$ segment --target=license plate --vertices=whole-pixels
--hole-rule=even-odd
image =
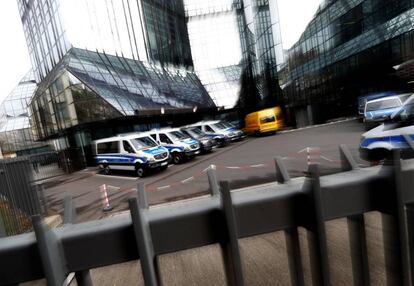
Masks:
[[[196,154],[200,154],[200,151],[199,150],[194,153]]]
[[[164,166],[168,164],[167,160],[166,162],[161,163],[161,166]]]

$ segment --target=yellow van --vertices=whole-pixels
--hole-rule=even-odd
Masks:
[[[245,126],[244,131],[249,134],[255,134],[272,133],[277,131],[284,126],[284,123],[282,113],[280,107],[271,108],[262,110],[248,114],[245,118]]]

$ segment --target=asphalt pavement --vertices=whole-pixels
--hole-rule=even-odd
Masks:
[[[362,125],[355,120],[346,121],[328,124],[320,126],[282,132],[271,136],[249,137],[239,142],[235,142],[226,147],[215,149],[212,153],[196,157],[194,160],[178,165],[171,165],[166,171],[154,174],[145,178],[137,178],[131,173],[114,172],[110,175],[95,174],[93,170],[85,170],[92,175],[82,177],[78,180],[72,180],[46,189],[45,194],[51,213],[62,213],[63,198],[68,194],[74,198],[78,213],[78,220],[82,221],[100,218],[127,209],[127,200],[135,191],[138,183],[144,183],[148,194],[150,205],[159,204],[206,194],[210,191],[206,171],[212,164],[216,168],[219,180],[228,180],[232,189],[240,188],[275,181],[275,175],[274,156],[282,157],[291,177],[297,177],[304,176],[309,162],[319,163],[322,174],[328,174],[340,171],[340,164],[339,145],[344,144],[348,147],[361,166],[369,165],[359,159],[358,148],[361,134],[365,131]],[[102,212],[103,204],[101,188],[102,184],[106,186],[109,201],[114,210],[109,213]]]
[[[228,147],[216,150],[211,154],[198,157],[193,161],[181,165],[171,166],[164,172],[142,179],[137,179],[131,174],[118,173],[107,176],[96,174],[93,169],[80,172],[77,177],[45,190],[51,209],[58,213],[61,209],[63,197],[68,194],[73,195],[79,216],[78,221],[100,218],[127,209],[127,197],[132,195],[138,182],[145,182],[151,205],[201,195],[208,191],[208,182],[204,170],[214,163],[220,180],[229,180],[234,188],[276,180],[273,159],[277,155],[283,158],[292,177],[303,176],[307,168],[308,160],[319,163],[322,174],[338,172],[341,164],[338,148],[339,144],[345,144],[362,167],[369,164],[358,159],[358,146],[363,127],[356,121],[347,121],[323,126],[285,132],[274,136],[247,138]],[[287,252],[284,232],[275,232],[239,240],[246,285],[291,285],[287,256],[292,254]],[[163,285],[226,285],[222,252],[218,244],[157,256]],[[398,251],[395,245],[385,240],[395,232],[391,217],[375,212],[364,214],[366,229],[368,258],[371,285],[400,285],[396,277],[400,270],[394,254]],[[350,242],[346,218],[326,222],[330,274],[332,285],[354,285],[353,269],[350,257]],[[144,285],[138,260],[126,263],[94,269],[90,272],[95,285]],[[300,226],[298,232],[305,285],[313,285],[312,280],[314,264],[312,259],[314,235]],[[99,188],[105,183],[114,210],[106,214],[102,212],[102,200]],[[45,285],[45,281],[41,280],[27,285]]]

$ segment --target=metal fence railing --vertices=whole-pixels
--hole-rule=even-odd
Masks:
[[[344,218],[348,221],[354,281],[357,285],[369,285],[370,270],[368,266],[364,214],[373,210],[395,217],[397,231],[389,234],[399,248],[395,255],[399,265],[394,266],[401,285],[412,285],[414,238],[414,218],[413,211],[414,193],[411,189],[414,184],[414,160],[401,160],[397,152],[393,159],[383,165],[359,169],[346,148],[341,147],[343,173],[319,177],[318,165],[310,165],[308,177],[291,180],[281,158],[275,158],[277,183],[246,188],[241,191],[230,192],[229,183],[225,181],[218,183],[214,168],[207,171],[212,195],[149,209],[144,187],[139,184],[137,195],[129,199],[130,213],[95,221],[75,224],[75,209],[70,198],[65,199],[65,226],[52,230],[48,229],[37,215],[32,219],[34,232],[0,240],[0,284],[4,285],[25,282],[45,277],[49,285],[61,285],[69,273],[75,273],[78,285],[92,285],[89,269],[139,259],[146,285],[159,285],[161,278],[156,258],[160,255],[217,243],[221,245],[227,281],[229,285],[243,285],[245,280],[239,244],[239,239],[277,231],[285,231],[287,242],[288,260],[290,277],[293,285],[304,285],[304,279],[298,235],[298,227],[304,227],[314,235],[310,245],[313,250],[313,266],[312,285],[331,285],[330,260],[327,249],[326,223],[337,218]]]
[[[72,172],[70,162],[62,152],[48,152],[46,153],[36,154],[8,159],[0,160],[0,237],[8,235],[14,235],[32,230],[32,225],[29,217],[34,215],[43,214],[47,211],[46,207],[46,201],[43,192],[43,186],[46,181]]]

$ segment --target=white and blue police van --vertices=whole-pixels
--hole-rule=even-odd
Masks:
[[[167,128],[163,129],[150,130],[149,135],[159,144],[164,147],[167,148],[170,154],[170,158],[171,162],[175,164],[179,164],[189,159],[193,159],[196,155],[200,154],[200,143],[196,140],[185,134],[178,128]]]
[[[187,126],[190,127],[196,127],[200,129],[205,133],[212,136],[213,139],[216,139],[217,142],[223,141],[223,145],[228,143],[232,141],[240,140],[242,138],[243,132],[233,127],[230,127],[218,120],[214,120],[212,121],[203,121]],[[220,138],[215,138],[219,136],[224,138],[224,140],[220,140]]]
[[[149,134],[143,133],[132,133],[130,134],[120,135],[113,137],[97,140],[93,142],[93,150],[95,154],[96,162],[105,174],[109,174],[111,170],[125,170],[134,171],[138,177],[143,177],[147,174],[149,170],[164,170],[168,167],[169,153],[168,149],[163,147],[156,143]]]
[[[414,95],[411,95],[405,102],[402,107],[392,114],[389,120],[386,121],[379,126],[370,130],[362,135],[360,146],[360,153],[362,158],[371,161],[378,161],[387,158],[393,150],[402,150],[403,155],[412,153],[406,138],[407,135],[412,140],[414,140]]]

